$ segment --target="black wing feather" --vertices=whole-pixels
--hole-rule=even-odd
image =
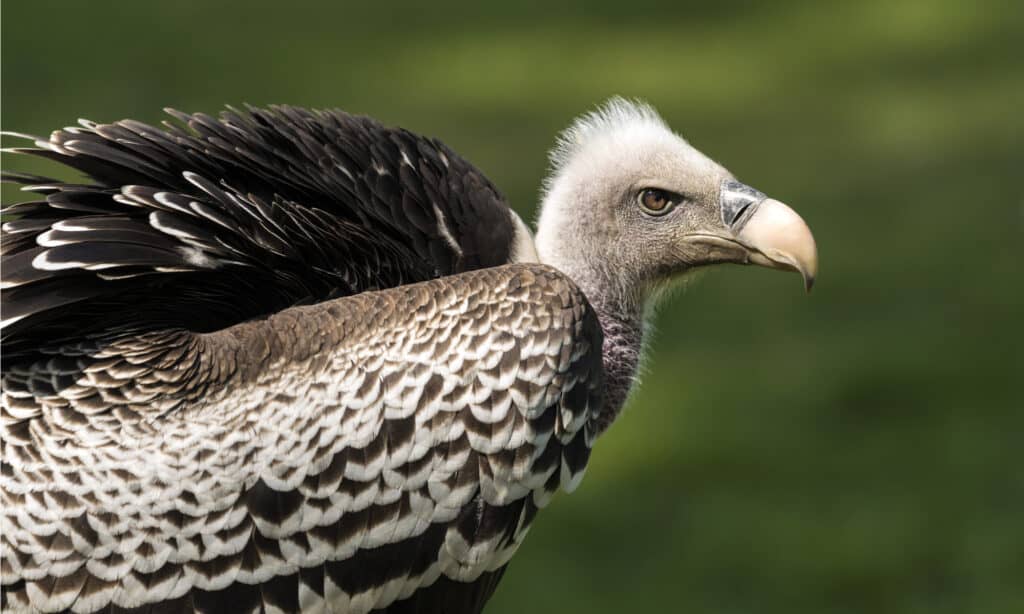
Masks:
[[[316,111],[283,106],[225,110],[219,117],[167,110],[180,124],[165,122],[164,130],[131,119],[103,125],[86,121],[15,151],[50,159],[86,174],[92,183],[69,183],[25,173],[3,173],[3,180],[21,184],[37,196],[4,209],[3,243],[4,365],[31,360],[53,344],[172,326],[207,332],[291,306],[507,263],[515,233],[507,203],[481,172],[439,142],[339,111]]]

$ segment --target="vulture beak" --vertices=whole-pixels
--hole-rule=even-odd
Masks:
[[[732,239],[746,251],[747,262],[772,268],[795,271],[801,274],[807,292],[811,290],[817,274],[817,253],[815,241],[809,228],[802,218],[788,206],[776,200],[768,198],[761,192],[734,180],[724,180],[721,186],[720,205],[722,221],[732,234]]]

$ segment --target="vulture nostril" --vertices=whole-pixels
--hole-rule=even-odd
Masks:
[[[735,214],[732,219],[729,223],[730,227],[735,225],[741,218],[746,211],[750,208],[753,203],[749,202],[742,206]]]
[[[753,213],[754,209],[761,202],[766,199],[765,195],[754,188],[733,180],[725,180],[721,186],[720,206],[722,222],[736,232]]]

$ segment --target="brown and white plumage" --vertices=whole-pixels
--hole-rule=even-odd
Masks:
[[[12,206],[4,231],[4,355],[2,419],[2,582],[4,607],[16,611],[170,611],[479,612],[537,512],[559,488],[571,490],[581,478],[594,440],[615,418],[631,386],[643,338],[643,311],[661,282],[697,265],[749,261],[814,273],[813,250],[784,209],[734,179],[668,131],[650,108],[614,101],[567,132],[557,152],[535,251],[526,228],[483,175],[440,143],[339,112],[312,112],[286,107],[178,117],[187,125],[163,131],[131,121],[61,130],[29,151],[88,173],[84,184],[11,174],[40,199]],[[633,219],[638,195],[648,205],[651,187],[679,197],[670,208]],[[648,241],[653,257],[611,253],[626,241]]]
[[[575,485],[588,458],[600,396],[601,366],[596,319],[579,291],[554,271],[539,265],[511,265],[287,310],[213,333],[157,332],[119,341],[78,362],[76,383],[43,394],[32,380],[60,375],[46,364],[10,371],[5,378],[4,402],[11,412],[4,439],[4,582],[11,605],[89,611],[112,604],[125,609],[168,601],[175,608],[223,611],[228,599],[234,612],[272,606],[309,611],[328,603],[334,611],[365,611],[411,595],[442,576],[465,583],[501,569],[520,542],[534,514],[558,488]]]

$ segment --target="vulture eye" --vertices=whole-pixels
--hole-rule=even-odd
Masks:
[[[641,191],[639,195],[639,203],[642,209],[647,213],[653,215],[662,215],[670,211],[676,204],[674,195],[664,190],[652,188],[648,188]]]

